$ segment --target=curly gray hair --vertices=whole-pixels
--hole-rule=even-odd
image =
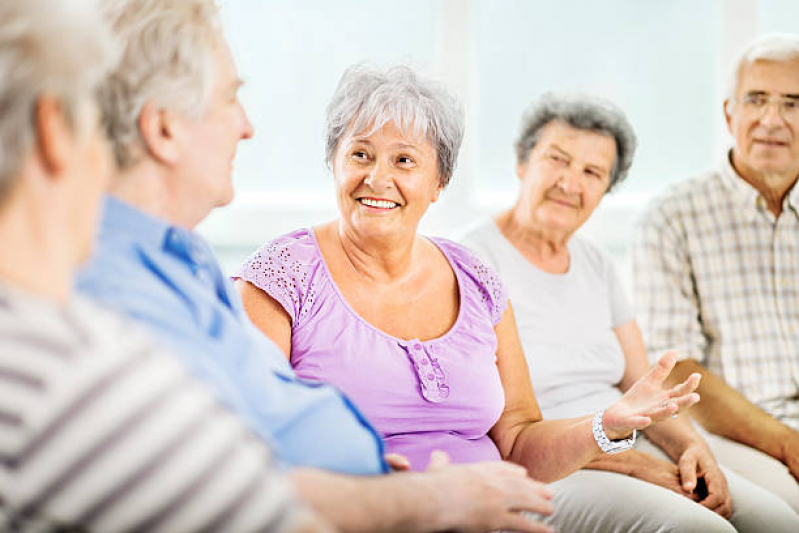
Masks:
[[[543,128],[552,121],[561,121],[574,128],[599,133],[614,138],[616,145],[617,156],[612,169],[608,192],[616,188],[626,177],[631,166],[637,145],[637,139],[634,131],[626,116],[619,107],[607,100],[583,94],[569,94],[548,92],[543,95],[530,106],[523,116],[519,134],[515,145],[517,161],[523,163],[538,142]]]
[[[117,58],[117,49],[109,31],[96,14],[97,6],[93,0],[62,0],[58,2],[47,0],[1,0],[0,5],[0,200],[7,196],[25,156],[35,142],[36,133],[33,119],[38,101],[44,94],[59,99],[71,127],[75,127],[79,105],[95,98],[97,88]]]
[[[326,119],[326,162],[331,167],[339,142],[346,131],[363,132],[370,135],[390,122],[395,124],[404,135],[412,129],[415,133],[426,137],[437,150],[440,183],[443,188],[448,184],[454,171],[464,132],[463,111],[457,99],[440,85],[429,79],[422,77],[407,66],[396,66],[384,71],[364,64],[358,64],[346,69],[327,108]]]

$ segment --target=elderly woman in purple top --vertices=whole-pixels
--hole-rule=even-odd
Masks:
[[[253,254],[237,273],[237,285],[252,321],[286,353],[299,376],[335,384],[352,398],[384,436],[388,452],[406,457],[414,471],[428,466],[432,450],[444,450],[454,463],[509,459],[525,466],[533,477],[547,482],[563,477],[605,453],[625,448],[637,431],[698,401],[698,375],[671,390],[660,388],[674,363],[674,355],[667,355],[617,402],[594,415],[564,420],[543,420],[535,398],[506,290],[493,270],[462,246],[440,238],[426,238],[416,233],[419,221],[450,180],[463,134],[462,111],[452,95],[403,66],[381,71],[358,65],[345,71],[327,111],[327,159],[335,181],[340,218],[317,227],[298,230],[271,241]]]

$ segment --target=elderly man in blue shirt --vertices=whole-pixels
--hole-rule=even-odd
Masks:
[[[444,466],[445,459],[437,458],[431,472],[371,476],[352,476],[388,472],[381,439],[354,406],[334,388],[298,381],[280,350],[250,325],[238,297],[222,273],[208,245],[191,230],[214,208],[232,201],[231,164],[238,142],[253,136],[253,130],[236,96],[240,81],[219,26],[214,0],[107,0],[103,6],[124,48],[123,59],[103,89],[104,120],[115,151],[118,171],[106,203],[97,256],[79,279],[79,290],[143,324],[153,335],[174,352],[268,443],[285,462],[297,491],[328,521],[342,531],[489,531],[503,529],[526,532],[549,531],[522,512],[550,513],[548,489],[527,477],[524,468],[501,462],[464,466]]]

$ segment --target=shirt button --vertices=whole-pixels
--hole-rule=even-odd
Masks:
[[[422,361],[422,365],[426,365],[428,364],[428,360],[424,359]]]
[[[421,350],[422,346],[421,345],[417,343],[412,347],[416,350]]]
[[[433,380],[434,378],[434,374],[431,373],[427,375],[428,380]]]

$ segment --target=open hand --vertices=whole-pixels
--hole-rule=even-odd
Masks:
[[[667,352],[656,364],[628,390],[620,400],[606,409],[603,419],[604,429],[609,438],[614,440],[628,437],[634,430],[641,430],[680,411],[689,407],[699,401],[699,395],[694,392],[698,386],[701,376],[697,372],[680,384],[664,391],[663,384],[677,361],[676,352]]]
[[[553,529],[524,515],[525,512],[550,515],[554,510],[550,501],[553,495],[546,486],[528,477],[525,467],[507,462],[487,462],[464,465],[449,466],[447,456],[441,452],[433,452],[427,474],[436,476],[438,487],[435,495],[440,501],[439,507],[446,516],[442,517],[447,529],[466,532],[486,532],[502,530],[529,533],[552,533]]]

